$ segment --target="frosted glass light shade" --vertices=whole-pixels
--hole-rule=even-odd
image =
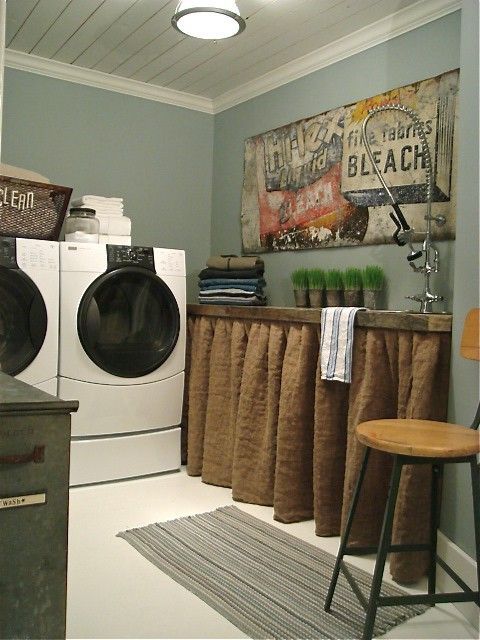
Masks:
[[[179,31],[190,36],[203,39],[222,39],[234,36],[242,32],[245,27],[245,22],[241,17],[235,0],[206,0],[202,2],[198,0],[181,0],[178,5],[172,20],[172,25]]]

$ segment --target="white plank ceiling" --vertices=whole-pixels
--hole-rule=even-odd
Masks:
[[[429,11],[446,13],[456,8],[454,0],[324,0],[237,0],[238,7],[247,24],[245,31],[237,37],[215,42],[186,37],[174,30],[170,21],[179,0],[7,0],[6,42],[7,52],[18,52],[47,60],[172,90],[214,101],[273,73],[277,73],[318,50],[328,53],[328,48],[373,25],[390,18],[393,30],[396,18],[415,7],[429,5]]]

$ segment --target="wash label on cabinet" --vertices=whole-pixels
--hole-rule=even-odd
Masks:
[[[41,492],[43,493],[39,493],[17,496],[0,497],[0,509],[5,509],[22,507],[42,504],[46,504],[46,492]]]

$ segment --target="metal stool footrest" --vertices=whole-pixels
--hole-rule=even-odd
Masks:
[[[471,602],[480,603],[479,596],[479,591],[474,591],[467,586],[448,565],[441,561],[441,564],[449,568],[448,573],[459,585],[464,591],[460,592],[437,593],[431,594],[419,594],[399,596],[383,596],[379,595],[376,602],[378,607],[426,604],[436,604],[452,602]],[[367,612],[369,603],[368,598],[364,595],[350,571],[343,561],[340,562],[340,570],[347,580],[363,609]]]
[[[355,579],[342,560],[340,567],[341,571],[349,583],[351,587],[359,602],[365,611],[367,611],[368,605],[368,599],[364,595],[357,583]]]
[[[448,564],[440,558],[439,558],[437,554],[436,559],[437,564],[449,575],[449,577],[453,579],[464,592],[472,592],[472,590]]]
[[[388,551],[391,552],[424,551],[428,551],[430,547],[429,543],[412,543],[410,544],[394,544],[389,546]],[[375,554],[378,550],[378,546],[375,546],[358,547],[351,547],[347,546],[344,552],[344,555],[357,556]]]
[[[377,606],[392,606],[403,605],[426,604],[433,604],[456,602],[474,602],[478,604],[479,598],[479,592],[470,591],[470,593],[460,592],[447,593],[425,594],[385,597],[380,596],[377,600]]]

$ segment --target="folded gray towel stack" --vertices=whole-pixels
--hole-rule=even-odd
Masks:
[[[199,304],[210,304],[246,306],[262,306],[266,304],[266,297],[264,293],[265,282],[264,277],[264,262],[256,256],[247,256],[211,256],[206,263],[206,268],[199,273]]]

